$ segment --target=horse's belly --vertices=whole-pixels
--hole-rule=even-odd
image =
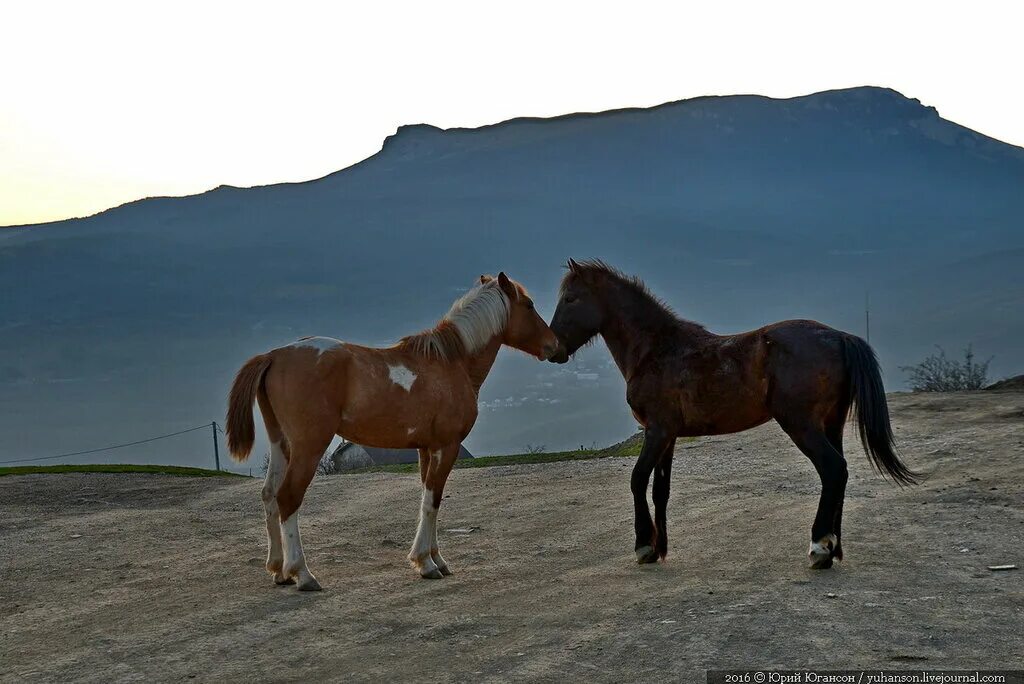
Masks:
[[[741,432],[763,424],[771,419],[771,415],[759,415],[755,417],[751,416],[741,419],[724,419],[699,421],[684,420],[683,428],[678,436],[685,437],[720,435]]]
[[[475,395],[468,394],[447,379],[430,370],[393,363],[358,369],[363,372],[349,374],[344,400],[340,402],[339,434],[347,439],[371,446],[394,448],[438,448],[461,440],[475,422],[476,406]]]
[[[735,400],[704,401],[704,402],[694,401],[683,407],[683,433],[679,436],[694,436],[727,434],[744,431],[762,424],[771,419],[771,415],[766,404],[756,397],[741,393],[737,393]]]

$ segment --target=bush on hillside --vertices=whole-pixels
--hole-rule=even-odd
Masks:
[[[971,346],[969,344],[964,353],[964,358],[962,362],[947,357],[943,348],[937,346],[938,352],[926,358],[917,365],[900,367],[901,370],[907,373],[911,389],[916,392],[950,392],[982,389],[987,383],[987,374],[991,357],[983,362],[976,362]]]

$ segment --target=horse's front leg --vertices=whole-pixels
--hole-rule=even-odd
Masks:
[[[436,579],[451,574],[450,568],[439,552],[437,541],[437,514],[442,500],[445,483],[459,453],[460,443],[457,442],[438,451],[430,452],[426,450],[420,450],[421,476],[423,488],[419,522],[416,535],[408,558],[423,578]]]
[[[669,499],[671,471],[674,453],[675,439],[671,439],[663,455],[654,469],[654,477],[652,489],[652,494],[655,510],[655,525],[656,531],[655,550],[659,558],[665,558],[667,554],[667,504]]]
[[[649,425],[645,430],[644,444],[631,476],[631,489],[634,501],[636,538],[635,551],[637,562],[642,564],[656,562],[659,556],[657,550],[657,531],[651,517],[647,499],[647,490],[652,472],[674,439],[668,431]],[[665,491],[665,499],[667,502],[667,481]]]

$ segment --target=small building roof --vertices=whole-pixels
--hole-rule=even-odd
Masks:
[[[344,442],[332,453],[332,458],[337,459],[349,449],[357,447],[366,452],[375,465],[389,465],[396,464],[417,463],[419,458],[417,449],[399,449],[372,447],[361,445],[351,442]],[[464,446],[460,446],[459,459],[474,457]]]

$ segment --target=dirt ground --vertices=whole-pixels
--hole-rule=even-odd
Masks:
[[[440,516],[442,551],[456,573],[441,581],[420,580],[403,559],[413,536],[419,501],[417,476],[385,473],[318,478],[307,495],[302,524],[307,556],[325,591],[311,594],[275,586],[263,569],[265,543],[258,480],[127,475],[37,475],[0,478],[0,681],[270,680],[552,680],[631,681],[650,678],[703,682],[708,668],[1024,668],[1024,570],[991,572],[987,565],[1024,563],[1024,392],[986,392],[958,395],[893,395],[891,401],[899,441],[908,464],[929,475],[924,485],[902,490],[873,474],[850,429],[846,436],[851,475],[844,518],[844,562],[827,571],[808,570],[805,554],[819,486],[812,467],[773,423],[739,435],[699,439],[677,449],[669,514],[670,555],[664,564],[640,567],[632,561],[632,506],[627,484],[632,461],[619,459],[455,471]]]

